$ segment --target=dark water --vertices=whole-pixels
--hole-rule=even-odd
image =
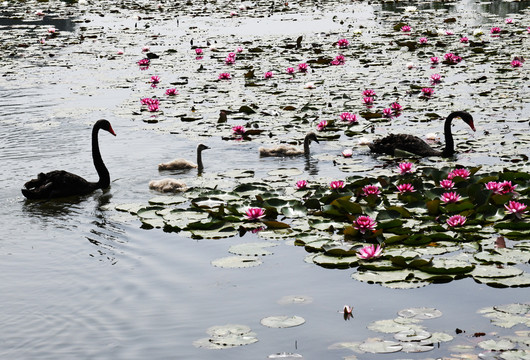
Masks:
[[[50,64],[40,64],[40,68],[26,66],[32,59],[16,63],[18,76],[8,76],[0,81],[0,157],[2,162],[0,197],[1,232],[0,237],[0,359],[211,359],[262,359],[275,352],[298,352],[307,359],[340,358],[351,354],[346,350],[327,350],[328,345],[341,341],[362,341],[369,337],[392,339],[390,335],[371,332],[365,328],[370,321],[394,318],[397,311],[409,307],[434,307],[444,312],[442,317],[424,324],[428,330],[453,334],[456,328],[472,332],[498,330],[476,312],[481,307],[528,301],[528,289],[494,289],[467,279],[410,290],[393,290],[354,281],[350,277],[352,270],[328,270],[304,262],[305,250],[280,241],[260,267],[233,270],[213,267],[211,261],[228,255],[228,248],[235,244],[262,240],[254,235],[218,240],[194,240],[159,230],[143,230],[135,217],[114,210],[114,206],[125,203],[145,203],[157,194],[147,188],[148,181],[160,177],[155,164],[181,155],[193,160],[198,139],[169,134],[168,125],[151,125],[124,115],[120,107],[131,97],[131,89],[114,87],[111,78],[121,76],[120,69],[101,70],[98,64],[79,61],[75,67],[60,67]],[[26,202],[20,192],[21,185],[41,171],[64,169],[94,180],[96,175],[91,163],[89,134],[92,123],[99,118],[109,118],[117,134],[115,138],[106,133],[100,135],[101,150],[112,177],[111,188],[79,199],[64,201]],[[332,163],[312,160],[309,167],[302,159],[258,159],[256,143],[232,144],[212,137],[205,140],[213,149],[203,154],[206,170],[202,180],[231,168],[254,169],[258,178],[279,167],[298,168],[315,177],[345,177]],[[207,327],[229,324],[247,324],[256,334],[260,342],[247,346],[219,351],[196,349],[191,343],[206,336]],[[260,319],[273,315],[299,315],[306,319],[305,325],[288,329],[269,329],[260,324]],[[282,305],[277,302],[288,294],[311,297],[313,302],[302,305]],[[448,355],[450,343],[428,354],[408,354],[399,356],[418,359]],[[353,320],[344,321],[338,312],[346,303],[355,307]],[[324,143],[313,148],[315,156],[337,151],[335,145]],[[381,355],[363,354],[361,359],[382,359]],[[197,177],[193,171],[181,176],[191,181]],[[364,154],[364,163],[375,164],[376,160]],[[71,49],[66,48],[59,58],[72,56]]]

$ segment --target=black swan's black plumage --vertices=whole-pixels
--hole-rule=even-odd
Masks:
[[[382,153],[390,155],[394,155],[396,149],[409,152],[421,156],[436,156],[449,157],[455,154],[454,143],[451,128],[452,119],[459,117],[475,131],[475,129],[472,116],[468,113],[463,111],[457,111],[452,113],[446,118],[444,126],[445,146],[443,150],[439,151],[432,148],[424,141],[417,136],[406,134],[391,134],[383,138],[375,140],[372,144],[369,144],[371,151],[375,153]]]
[[[64,197],[75,195],[83,195],[88,194],[98,189],[104,189],[109,187],[110,183],[110,175],[101,157],[98,141],[98,133],[100,129],[108,131],[115,136],[116,135],[110,124],[107,120],[99,120],[94,124],[92,132],[92,152],[93,162],[100,179],[96,182],[90,182],[79,176],[62,170],[57,170],[46,173],[39,173],[36,179],[29,180],[21,190],[24,196],[29,199],[44,199]]]

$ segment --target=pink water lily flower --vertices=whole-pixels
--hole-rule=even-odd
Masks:
[[[117,49],[117,55],[123,55],[124,54],[124,50],[123,49],[119,49],[118,51]]]
[[[237,125],[232,127],[232,132],[234,135],[241,136],[245,134],[246,130],[243,125]]]
[[[273,77],[273,72],[269,71],[267,71],[266,73],[265,71],[264,77],[265,79],[269,79]]]
[[[298,70],[299,72],[303,72],[304,73],[308,71],[308,64],[306,63],[301,63],[299,64],[298,65]]]
[[[519,60],[515,59],[511,61],[511,66],[515,68],[516,67],[522,67],[523,63]]]
[[[305,180],[298,180],[295,185],[296,189],[300,190],[305,189],[307,188],[308,182]]]
[[[243,52],[244,51],[243,47],[240,46],[236,48],[236,52],[239,53]]]
[[[139,66],[149,66],[150,64],[150,60],[149,58],[146,58],[142,59],[137,62]]]
[[[405,25],[401,27],[401,31],[404,32],[409,32],[411,31],[411,27],[407,25]]]
[[[426,44],[428,43],[428,39],[426,37],[423,37],[419,38],[419,43],[422,44]]]
[[[367,185],[362,188],[363,194],[365,196],[375,195],[376,196],[380,194],[381,192],[379,187],[375,185]]]
[[[322,131],[328,126],[328,122],[325,120],[320,121],[317,125],[317,129],[318,131]]]
[[[329,186],[330,186],[331,189],[336,190],[341,189],[345,187],[345,185],[344,181],[338,180],[336,181],[332,181]]]
[[[507,212],[513,214],[518,218],[522,218],[522,215],[528,212],[528,210],[526,210],[527,206],[528,205],[519,202],[513,201],[509,201],[507,205],[506,203],[504,206]]]
[[[435,65],[439,63],[439,58],[434,56],[435,57],[431,57],[430,60],[432,65]]]
[[[469,179],[469,178],[471,174],[467,169],[461,168],[457,168],[459,169],[455,169],[448,174],[447,179],[451,180],[455,178],[456,177],[460,177],[464,179]]]
[[[490,29],[490,33],[493,35],[496,35],[501,33],[501,31],[500,27],[493,27]]]
[[[501,194],[503,194],[514,193],[517,186],[518,185],[513,185],[511,181],[502,181],[504,182],[500,182],[498,186],[499,192]]]
[[[159,105],[160,103],[160,101],[158,99],[154,98],[141,98],[140,101],[142,105],[147,105],[154,104]]]
[[[203,49],[201,48],[196,48],[195,51],[196,55],[202,55],[203,53]]]
[[[433,95],[434,91],[434,89],[432,88],[422,88],[421,91],[423,96],[426,97],[431,97]]]
[[[440,181],[440,186],[445,189],[453,189],[455,185],[455,184],[452,180],[448,179],[445,179]]]
[[[350,117],[351,119],[352,114],[348,112],[344,112],[340,114],[340,119],[343,121],[349,121]]]
[[[348,158],[352,157],[353,153],[352,149],[344,149],[342,152],[342,156],[346,158]]]
[[[289,74],[294,74],[295,70],[293,67],[289,67],[286,69],[286,73]]]
[[[367,89],[362,92],[363,97],[374,97],[376,96],[376,92],[372,89]]]
[[[512,24],[513,23],[513,19],[511,18],[506,18],[505,21],[506,24]]]
[[[225,60],[224,59],[226,65],[232,65],[234,64],[236,59],[234,58],[236,57],[226,57]]]
[[[245,217],[249,220],[258,220],[264,217],[265,217],[265,209],[261,208],[248,208],[245,212]]]
[[[375,245],[370,245],[360,249],[357,254],[357,255],[360,259],[367,260],[376,258],[380,257],[382,253],[382,249],[380,245],[374,246]]]
[[[176,88],[168,88],[170,89],[166,89],[165,94],[169,96],[174,96],[179,94],[179,93]]]
[[[461,62],[462,58],[459,56],[455,54],[451,53],[448,53],[444,54],[444,59],[447,63],[452,64],[456,64],[460,62]]]
[[[393,110],[390,108],[384,108],[382,112],[383,116],[383,117],[388,118],[392,118],[393,116]]]
[[[339,39],[337,42],[337,46],[340,48],[347,48],[349,45],[349,41],[346,39]]]
[[[415,192],[414,186],[412,184],[408,183],[403,183],[405,184],[401,184],[397,185],[397,188],[400,194]]]
[[[48,33],[51,33],[52,34],[56,32],[56,28],[52,27],[48,28]]]
[[[468,219],[464,216],[460,215],[453,215],[446,220],[447,224],[452,227],[456,227],[463,226],[467,220]]]
[[[362,215],[358,217],[357,217],[353,225],[354,228],[363,234],[367,231],[371,231],[374,230],[377,225],[377,222],[368,216]]]
[[[161,79],[159,78],[161,77],[154,75],[156,76],[151,76],[150,83],[151,81],[151,87],[155,88],[159,84]]]
[[[433,84],[437,84],[441,83],[442,79],[442,77],[441,75],[436,73],[437,74],[432,74],[430,78],[431,79],[431,83]]]
[[[344,65],[345,63],[345,57],[342,55],[337,55],[334,60],[331,61],[331,65]]]
[[[413,164],[410,162],[403,162],[399,164],[398,169],[399,170],[401,175],[409,173],[412,173]]]
[[[226,73],[220,73],[218,77],[219,80],[227,80],[231,79],[231,75],[232,74],[224,72]]]
[[[374,102],[374,101],[373,97],[363,97],[363,103],[367,106],[372,106]]]
[[[395,114],[397,114],[401,113],[403,108],[398,102],[395,102],[390,105],[390,106],[392,110],[393,110]]]
[[[155,112],[159,110],[159,105],[155,103],[151,103],[153,104],[148,104],[148,111],[151,112]]]
[[[500,183],[493,181],[491,181],[487,183],[486,182],[485,186],[487,190],[489,190],[493,191],[494,194],[500,194],[500,189],[499,187]]]
[[[458,193],[454,192],[447,192],[441,195],[441,199],[445,204],[450,203],[455,203],[459,201],[460,200],[460,196]]]
[[[468,37],[467,37],[463,36],[465,37],[460,38],[460,42],[463,43],[468,43],[469,41]]]

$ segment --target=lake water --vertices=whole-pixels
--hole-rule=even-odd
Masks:
[[[6,44],[17,40],[4,30],[15,29],[28,38],[29,48],[9,47],[11,56],[3,60],[0,82],[0,156],[2,164],[0,198],[1,233],[0,238],[0,358],[5,359],[261,359],[278,352],[296,352],[308,359],[337,358],[354,355],[350,350],[328,350],[333,343],[381,337],[390,341],[393,337],[366,329],[371,321],[394,318],[399,310],[411,307],[433,307],[443,312],[442,317],[424,323],[428,330],[449,333],[457,338],[426,354],[357,355],[359,359],[436,358],[449,355],[453,344],[475,344],[477,339],[455,334],[456,327],[468,333],[501,331],[476,311],[485,306],[528,301],[528,288],[497,289],[475,283],[471,278],[409,290],[395,290],[355,281],[351,277],[352,270],[331,270],[304,262],[305,248],[292,246],[292,241],[280,241],[259,267],[244,269],[228,269],[211,266],[211,261],[229,255],[228,250],[231,245],[265,240],[253,234],[218,240],[195,240],[159,229],[145,230],[135,216],[113,209],[119,204],[144,203],[158,194],[148,189],[149,180],[161,178],[156,164],[181,156],[194,160],[196,143],[203,142],[213,148],[204,152],[205,173],[199,179],[195,171],[175,175],[194,185],[208,184],[218,173],[233,169],[254,169],[256,178],[266,177],[268,172],[281,167],[301,169],[307,178],[342,178],[347,177],[326,157],[338,153],[348,138],[312,145],[312,160],[308,165],[303,157],[290,159],[258,158],[259,142],[223,141],[214,127],[220,109],[237,100],[239,94],[221,93],[218,106],[198,92],[190,96],[195,104],[178,103],[156,124],[144,122],[146,115],[131,115],[140,99],[153,91],[145,81],[152,73],[141,74],[134,62],[141,58],[141,46],[150,45],[152,51],[162,53],[169,48],[189,52],[190,31],[209,38],[230,38],[232,31],[240,35],[253,30],[252,18],[224,26],[181,14],[178,25],[168,15],[165,21],[136,19],[148,12],[130,8],[101,17],[87,9],[78,17],[73,16],[77,5],[55,4],[61,22],[50,20],[69,40],[38,50],[38,40],[46,34],[46,26],[0,23]],[[100,133],[101,152],[112,178],[111,188],[76,200],[36,202],[25,201],[19,188],[40,171],[64,169],[94,181],[96,176],[90,157],[90,128],[99,117],[109,119],[118,136]],[[345,4],[333,10],[316,2],[314,16],[302,3],[303,15],[290,14],[259,18],[263,25],[253,36],[273,37],[279,33],[293,38],[302,31],[307,36],[339,31],[340,25],[330,19],[345,8],[351,12],[355,22],[366,19],[377,27],[378,16],[370,4]],[[219,351],[193,347],[193,341],[207,337],[206,329],[223,324],[245,324],[257,334],[258,343]],[[262,318],[275,315],[299,315],[307,321],[301,326],[284,329],[267,328],[259,323]],[[164,79],[189,77],[189,88],[197,79],[185,72],[189,65],[184,60],[180,69],[178,62],[158,71]],[[188,112],[192,105],[202,109],[203,121],[186,125],[171,117],[173,113]],[[283,304],[281,299],[292,294],[313,300],[303,304]],[[380,161],[360,149],[363,165],[377,167]],[[340,311],[345,304],[354,305],[354,318],[345,322]],[[81,34],[104,32],[92,41],[75,41]],[[299,19],[300,28],[282,27],[290,17]],[[122,46],[125,50],[125,59],[110,59]],[[462,153],[461,161],[472,163],[479,158]],[[33,14],[38,5],[30,3],[24,5]],[[528,110],[528,102],[517,108],[521,114]],[[143,31],[134,32],[136,22]],[[76,20],[74,26],[63,18]],[[122,30],[125,39],[117,38]]]

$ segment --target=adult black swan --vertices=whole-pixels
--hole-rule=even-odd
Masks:
[[[105,130],[116,136],[108,120],[99,120],[94,125],[92,131],[92,152],[93,162],[100,179],[96,182],[89,182],[80,176],[61,170],[57,170],[46,173],[39,173],[37,178],[27,182],[21,190],[24,196],[29,199],[44,199],[64,197],[75,195],[83,195],[88,194],[98,189],[104,189],[109,187],[110,183],[110,175],[101,157],[98,141],[98,133],[100,129]]]
[[[476,132],[474,125],[473,118],[469,113],[462,111],[452,112],[446,119],[444,127],[445,145],[444,149],[441,152],[432,148],[424,141],[417,136],[406,134],[391,134],[383,138],[373,141],[373,143],[368,145],[373,153],[382,153],[390,155],[394,155],[396,149],[409,152],[421,156],[434,156],[449,157],[455,154],[454,143],[451,128],[451,123],[454,118],[461,118],[465,123],[469,125],[472,130]]]

